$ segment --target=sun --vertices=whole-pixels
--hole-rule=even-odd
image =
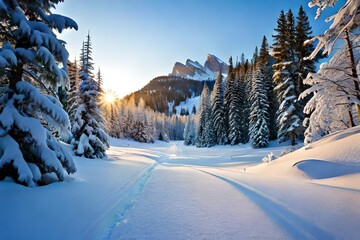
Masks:
[[[105,90],[101,97],[101,105],[105,106],[106,107],[110,106],[115,104],[115,103],[118,98],[114,91],[110,90],[107,90],[106,92]]]
[[[116,96],[112,91],[107,91],[106,93],[105,91],[104,98],[104,102],[108,104],[110,104],[114,103],[117,97]]]

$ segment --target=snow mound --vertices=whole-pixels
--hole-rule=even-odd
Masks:
[[[258,173],[267,176],[304,178],[315,183],[332,186],[355,189],[360,189],[360,146],[359,142],[360,138],[360,125],[340,132],[329,135],[313,143],[309,146],[304,147],[296,151],[290,153],[268,163],[264,163],[253,167],[247,168],[245,172],[254,173]]]
[[[295,167],[301,171],[307,176],[310,178],[317,179],[321,179],[337,177],[356,173],[360,173],[360,166],[355,166],[343,163],[339,163],[320,160],[314,160],[307,160],[301,161],[295,164],[294,167]]]

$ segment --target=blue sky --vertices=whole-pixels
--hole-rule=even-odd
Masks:
[[[316,9],[311,9],[307,7],[308,0],[174,0],[78,0],[74,1],[67,0],[57,6],[55,12],[68,16],[74,19],[79,25],[79,31],[65,31],[59,37],[67,42],[67,48],[70,54],[70,60],[79,55],[82,44],[89,30],[92,39],[93,55],[96,70],[100,66],[104,81],[104,88],[113,90],[121,97],[139,89],[155,77],[170,73],[175,62],[185,62],[188,58],[199,62],[203,64],[208,53],[214,54],[227,63],[230,55],[235,59],[243,53],[250,58],[255,47],[260,45],[263,34],[271,43],[277,19],[281,10],[292,9],[295,16],[301,4],[308,14],[315,34],[323,33],[328,25],[324,23],[324,17],[315,21],[314,18]],[[332,11],[330,10],[324,14],[328,16]]]

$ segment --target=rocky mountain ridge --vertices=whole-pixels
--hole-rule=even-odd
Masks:
[[[185,64],[178,62],[175,63],[171,74],[170,75],[180,76],[196,80],[204,81],[205,80],[214,80],[218,72],[221,71],[225,75],[228,71],[228,64],[227,64],[214,55],[208,54],[207,58],[203,66],[198,61],[194,61],[190,59],[187,59]]]

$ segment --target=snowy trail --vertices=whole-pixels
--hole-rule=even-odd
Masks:
[[[283,231],[272,221],[249,199],[238,191],[234,191],[233,187],[222,181],[209,175],[187,167],[158,166],[154,171],[146,187],[134,207],[117,226],[107,239],[237,239],[241,238],[246,239],[252,238],[265,239],[269,236],[279,239],[289,239],[287,233]]]

